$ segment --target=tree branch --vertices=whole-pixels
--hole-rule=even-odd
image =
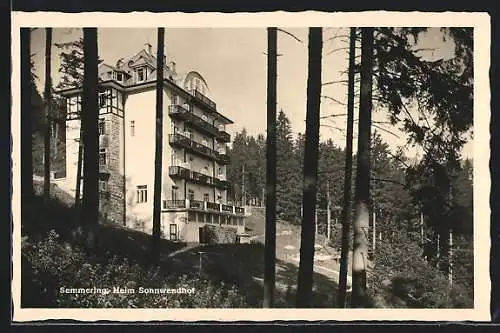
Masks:
[[[303,44],[303,41],[291,33],[283,29],[279,28],[277,28],[277,31],[282,32],[288,35],[293,38],[300,43]]]

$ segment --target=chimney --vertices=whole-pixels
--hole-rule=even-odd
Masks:
[[[120,68],[123,64],[123,60],[125,59],[121,58],[116,62],[116,63],[115,67]]]
[[[176,63],[173,61],[171,61],[170,64],[171,69],[173,73],[176,73]]]
[[[149,43],[145,43],[145,48],[144,48],[147,53],[151,55],[152,53],[152,45]]]

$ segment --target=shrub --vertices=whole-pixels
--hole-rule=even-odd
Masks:
[[[400,230],[390,239],[378,244],[375,259],[375,265],[370,281],[374,295],[383,296],[388,304],[395,307],[426,308],[473,308],[473,301],[470,291],[462,285],[458,284],[450,285],[445,275],[422,258],[420,245],[404,230]]]
[[[205,237],[205,242],[209,244],[232,244],[236,243],[237,237],[237,230],[234,228],[210,225],[205,225],[203,230]]]
[[[59,236],[55,231],[51,231],[46,238],[32,243],[28,240],[23,240],[22,259],[22,307],[99,308],[103,307],[124,308],[214,308],[245,307],[246,303],[241,291],[234,286],[221,283],[217,283],[195,276],[181,275],[183,276],[164,275],[159,267],[144,267],[136,263],[132,263],[127,260],[109,256],[93,257],[77,247],[62,243]],[[71,293],[61,292],[61,288],[93,288],[108,289],[111,292],[98,292],[88,293]],[[188,289],[195,288],[193,293],[165,293],[165,288],[183,288]],[[141,288],[164,288],[162,293],[140,293]],[[136,293],[121,293],[113,292],[114,287],[133,289]]]

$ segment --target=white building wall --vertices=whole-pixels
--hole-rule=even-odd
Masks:
[[[78,152],[79,148],[80,132],[80,119],[75,119],[66,121],[66,180],[62,185],[64,190],[75,198],[76,192],[77,172]],[[83,186],[79,189],[82,190]]]
[[[154,88],[146,91],[141,91],[128,94],[125,106],[125,124],[126,128],[125,133],[125,156],[126,212],[127,226],[139,228],[143,226],[145,232],[151,232],[152,228],[154,182],[155,125],[156,101]],[[147,185],[147,202],[143,203],[137,203],[137,185]],[[131,121],[134,121],[134,134],[132,137],[131,128]]]

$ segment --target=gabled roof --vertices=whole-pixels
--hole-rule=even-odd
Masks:
[[[126,61],[124,62],[127,66],[131,67],[135,67],[137,65],[143,65],[145,64],[153,68],[156,68],[156,57],[155,57],[151,54],[150,54],[143,49]],[[132,62],[130,66],[129,64]]]

